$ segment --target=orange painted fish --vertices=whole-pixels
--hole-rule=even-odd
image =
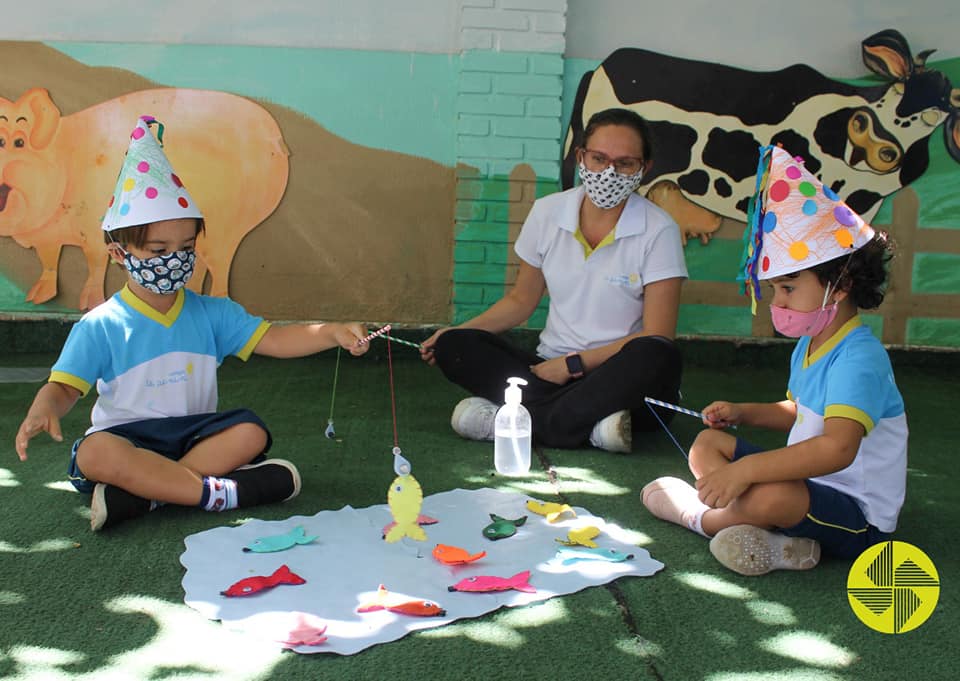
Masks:
[[[243,579],[233,584],[220,594],[231,597],[247,596],[283,584],[298,585],[306,583],[305,579],[294,573],[284,563],[275,572],[268,576],[254,576]]]
[[[446,611],[435,602],[397,593],[391,594],[382,583],[378,589],[376,599],[361,605],[357,608],[357,612],[362,613],[383,610],[410,616],[429,617],[442,617],[446,615]]]
[[[447,565],[458,565],[470,563],[480,559],[486,556],[486,552],[482,551],[475,554],[471,554],[465,549],[451,545],[437,544],[432,553],[433,557],[438,561]]]

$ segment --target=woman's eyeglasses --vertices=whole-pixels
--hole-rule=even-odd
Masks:
[[[626,175],[632,175],[638,172],[642,169],[644,162],[642,158],[629,156],[613,159],[601,152],[588,149],[582,149],[582,155],[583,161],[586,167],[593,172],[601,172],[612,164],[616,172]]]

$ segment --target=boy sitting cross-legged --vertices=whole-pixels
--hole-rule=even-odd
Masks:
[[[144,514],[162,504],[194,505],[214,512],[290,499],[300,492],[300,473],[291,461],[264,458],[272,443],[267,426],[249,409],[217,412],[217,368],[228,354],[245,360],[253,353],[277,357],[298,357],[339,346],[358,356],[369,348],[356,342],[366,334],[361,324],[308,324],[273,326],[228,299],[198,295],[183,287],[192,275],[197,237],[204,229],[203,218],[149,129],[156,121],[147,115],[138,120],[102,227],[111,259],[125,267],[129,278],[124,288],[75,323],[47,382],[39,391],[15,438],[19,459],[26,460],[29,440],[42,431],[61,442],[60,419],[96,384],[98,398],[91,414],[92,426],[74,444],[68,473],[76,489],[91,494],[91,528],[96,531]]]

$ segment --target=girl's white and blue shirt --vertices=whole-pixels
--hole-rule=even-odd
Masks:
[[[908,429],[903,400],[896,385],[888,354],[882,344],[856,315],[812,355],[808,357],[809,337],[802,337],[793,351],[787,397],[796,404],[797,416],[788,438],[788,446],[821,435],[826,417],[843,417],[856,421],[864,427],[865,435],[855,458],[849,466],[839,471],[812,479],[853,497],[861,508],[868,522],[883,532],[893,532],[905,497]]]
[[[72,386],[85,395],[95,383],[98,397],[91,414],[92,424],[86,434],[123,424],[149,419],[216,412],[218,399],[216,371],[226,356],[233,355],[245,361],[270,327],[269,323],[246,312],[242,306],[229,299],[199,295],[185,289],[178,290],[173,306],[166,314],[161,314],[141,301],[126,287],[86,314],[75,324],[51,372],[50,380]]]

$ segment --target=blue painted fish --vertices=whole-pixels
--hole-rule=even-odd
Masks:
[[[527,515],[514,520],[506,519],[491,513],[490,517],[493,522],[482,529],[483,536],[491,540],[497,540],[509,537],[515,534],[518,527],[523,525],[527,519]]]
[[[306,536],[304,526],[297,526],[286,534],[269,536],[256,539],[250,545],[243,548],[244,552],[266,553],[286,550],[298,544],[306,544],[316,540],[319,536]]]
[[[622,562],[634,558],[633,554],[627,554],[611,548],[593,548],[576,546],[572,547],[565,546],[558,549],[556,556],[562,559],[560,564],[567,565],[582,561]]]

